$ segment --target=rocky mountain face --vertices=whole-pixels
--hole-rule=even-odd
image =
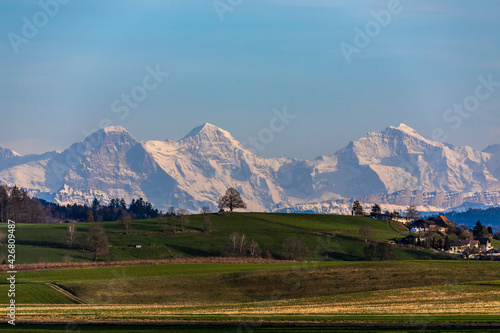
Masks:
[[[330,213],[349,213],[354,198],[369,205],[376,202],[382,204],[382,209],[403,209],[412,204],[423,210],[444,210],[472,203],[497,206],[500,202],[500,145],[493,145],[481,152],[468,147],[460,147],[428,140],[406,125],[388,128],[379,133],[371,133],[329,156],[321,156],[313,160],[303,160],[287,157],[268,159],[254,154],[233,138],[230,133],[210,124],[206,124],[194,129],[180,141],[138,141],[122,127],[108,127],[92,134],[82,142],[74,144],[64,151],[35,155],[22,156],[8,149],[0,149],[0,182],[27,188],[35,196],[60,203],[90,203],[96,196],[103,204],[116,197],[130,199],[142,197],[164,211],[170,206],[183,207],[196,212],[204,205],[216,209],[216,199],[229,187],[236,187],[252,211],[281,211]]]

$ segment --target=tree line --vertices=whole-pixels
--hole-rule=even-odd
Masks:
[[[9,187],[5,185],[0,185],[0,216],[1,222],[8,222],[9,219],[17,222],[18,223],[33,223],[45,220],[45,213],[44,208],[40,200],[31,198],[25,189],[17,187],[18,186]]]
[[[360,202],[357,200],[353,202],[351,211],[352,215],[363,216],[373,214],[380,214],[391,215],[395,217],[401,216],[400,212],[396,211],[391,212],[387,210],[383,213],[379,204],[375,204],[371,207],[371,211],[365,213],[364,209]],[[420,218],[420,213],[415,206],[411,205],[406,209],[404,217],[415,220]]]
[[[65,221],[67,220],[93,222],[106,221],[119,221],[123,219],[144,219],[155,218],[164,215],[150,203],[141,198],[132,200],[128,205],[123,198],[111,199],[110,203],[102,206],[96,197],[90,206],[86,205],[76,204],[61,205],[36,198],[32,198],[25,189],[15,186],[11,187],[4,185],[0,185],[0,222],[6,222],[10,219],[19,223],[47,223]]]
[[[10,219],[20,223],[51,223],[70,220],[71,221],[89,222],[112,221],[147,219],[160,217],[181,216],[181,229],[185,229],[187,210],[183,208],[176,210],[173,206],[165,213],[154,208],[152,204],[146,201],[142,198],[134,199],[128,205],[124,198],[114,198],[106,205],[101,204],[97,198],[94,198],[90,206],[85,204],[72,204],[62,205],[31,197],[25,189],[16,186],[10,187],[3,185],[0,188],[0,222],[6,222]],[[220,196],[217,201],[221,213],[226,207],[231,212],[237,208],[246,208],[246,204],[241,198],[240,194],[235,188],[228,188],[224,195]],[[202,208],[207,211],[207,207]]]

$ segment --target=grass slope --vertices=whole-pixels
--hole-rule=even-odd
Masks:
[[[198,215],[189,216],[189,224],[185,232],[174,232],[170,229],[162,233],[160,225],[156,219],[136,221],[129,235],[125,236],[118,222],[103,222],[111,245],[110,253],[101,259],[109,260],[169,259],[173,256],[180,258],[222,256],[229,233],[236,231],[245,234],[248,240],[256,240],[264,252],[268,249],[276,259],[282,255],[282,243],[285,238],[292,237],[300,238],[312,251],[311,260],[361,260],[363,256],[362,250],[365,245],[360,238],[358,231],[363,225],[370,225],[374,232],[373,239],[379,241],[405,237],[406,230],[400,223],[392,223],[392,228],[385,222],[363,217],[324,215],[253,213],[234,213],[224,216],[211,214],[213,227],[211,233],[207,234],[202,233],[202,217]],[[67,224],[18,224],[16,229],[17,251],[17,263],[52,262],[62,262],[65,255],[72,257],[74,262],[89,261],[92,257],[90,253],[73,249],[67,249],[64,244]],[[420,251],[404,249],[395,249],[396,259],[433,259],[444,256],[431,251]],[[79,223],[77,227],[81,242],[91,223]],[[0,248],[0,254],[6,255],[6,246]],[[137,249],[131,246],[135,244],[141,244],[143,248]]]
[[[32,284],[34,283],[24,284],[18,283],[16,286],[15,299],[17,304],[74,304],[76,303],[47,285],[41,284]],[[8,294],[9,286],[1,283],[0,288],[0,304],[8,304],[10,300]]]

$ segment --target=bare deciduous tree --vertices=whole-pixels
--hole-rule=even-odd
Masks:
[[[162,216],[158,218],[158,222],[160,226],[161,231],[164,233],[167,231],[169,223],[168,217],[164,216]]]
[[[184,232],[187,225],[189,221],[187,215],[188,215],[188,211],[187,210],[183,208],[179,208],[177,211],[177,215],[179,216],[180,222],[181,231]]]
[[[69,264],[73,259],[72,257],[66,254],[66,256],[65,254],[62,258],[63,263]]]
[[[406,217],[410,218],[408,219],[416,220],[420,218],[420,213],[416,208],[416,207],[412,205],[413,206],[409,206],[406,211]]]
[[[167,214],[169,215],[172,232],[174,232],[174,234],[177,230],[176,225],[175,215],[176,217],[176,208],[173,206],[172,206],[168,209]]]
[[[233,188],[230,188],[226,190],[225,194],[218,199],[218,204],[220,209],[224,211],[224,208],[228,208],[231,212],[236,208],[240,208],[244,209],[247,207],[245,203],[242,199],[240,194],[237,190]]]
[[[67,227],[65,242],[65,243],[68,248],[73,248],[74,244],[75,245],[77,237],[77,228],[75,223],[70,223]]]
[[[359,232],[360,236],[363,238],[365,243],[370,239],[373,237],[374,232],[372,227],[366,224],[362,226],[361,226],[358,232]]]
[[[209,233],[211,229],[212,224],[211,219],[211,212],[209,207],[205,206],[203,207],[202,208],[203,224],[203,232],[205,233]]]
[[[256,257],[260,257],[261,253],[261,250],[259,245],[253,238],[249,245],[248,249],[249,253],[250,256],[255,258]]]
[[[243,234],[238,233],[240,232],[232,232],[229,236],[225,251],[226,255],[231,256],[241,256],[245,255],[246,251],[246,236]]]
[[[105,230],[101,223],[93,223],[88,230],[86,240],[87,248],[94,254],[93,260],[96,261],[100,255],[107,254],[109,251],[109,244],[107,235]]]
[[[309,248],[303,241],[298,238],[294,237],[288,237],[283,240],[282,247],[282,251],[283,257],[287,259],[302,260],[310,256],[311,252]]]
[[[120,226],[124,228],[126,232],[127,237],[129,233],[129,232],[132,228],[134,220],[133,222],[131,215],[127,213],[124,213],[121,218],[120,221]]]

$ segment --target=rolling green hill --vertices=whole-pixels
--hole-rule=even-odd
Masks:
[[[102,256],[100,260],[128,260],[161,259],[222,256],[230,233],[235,231],[245,235],[248,241],[254,240],[259,244],[262,255],[268,250],[275,259],[284,259],[282,244],[285,239],[299,239],[310,249],[307,260],[362,260],[364,243],[358,232],[362,226],[369,225],[373,231],[372,241],[385,241],[404,237],[407,231],[403,225],[393,222],[390,227],[386,222],[363,217],[324,215],[258,213],[232,213],[223,216],[216,214],[211,215],[212,228],[210,233],[202,233],[203,220],[201,215],[191,215],[185,231],[180,233],[180,227],[176,226],[177,232],[173,232],[171,224],[164,233],[158,219],[135,221],[132,229],[127,236],[119,222],[103,222],[111,245],[109,254]],[[68,250],[64,243],[67,224],[16,224],[17,263],[62,262],[64,257],[71,257],[73,262],[91,261],[92,255],[87,251],[82,251],[80,247]],[[433,252],[394,248],[394,259],[422,259],[443,258],[443,255]],[[91,223],[78,223],[79,244],[83,244],[83,239]],[[6,246],[1,246],[1,254],[6,255]],[[134,248],[134,244],[140,244],[142,248]],[[174,219],[175,223],[179,223],[178,217]]]

